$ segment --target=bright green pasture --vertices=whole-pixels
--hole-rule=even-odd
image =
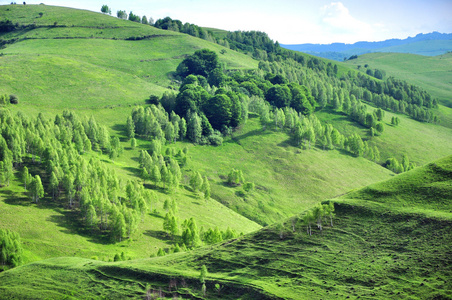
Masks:
[[[393,157],[401,161],[403,153],[409,156],[410,161],[415,162],[418,166],[451,154],[452,154],[452,129],[442,126],[417,121],[405,115],[385,111],[385,115],[383,119],[384,127],[385,125],[383,134],[371,137],[368,129],[358,124],[341,112],[336,112],[329,108],[327,108],[315,114],[323,121],[331,124],[347,136],[356,132],[365,139],[372,145],[376,145],[379,149],[381,158],[379,162],[384,163],[388,158]],[[391,125],[392,116],[400,118],[400,124],[396,126]],[[368,104],[367,111],[371,112],[376,109]]]
[[[440,101],[443,105],[452,106],[452,53],[432,57],[412,54],[392,53],[372,53],[359,56],[357,59],[347,61],[347,64],[355,66],[359,65],[363,66],[367,63],[372,70],[376,68],[386,71],[387,76],[392,76],[396,78],[405,80],[410,83],[421,87],[430,93]],[[451,112],[449,110],[449,122]]]

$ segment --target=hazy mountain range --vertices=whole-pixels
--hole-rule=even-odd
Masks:
[[[288,45],[280,44],[284,48],[307,53],[322,57],[341,61],[353,55],[359,55],[372,52],[390,52],[409,53],[430,56],[440,55],[452,50],[452,33],[445,33],[434,32],[425,34],[421,33],[413,37],[409,37],[405,39],[392,39],[376,42],[359,42],[352,44],[339,43],[325,44],[304,44]]]

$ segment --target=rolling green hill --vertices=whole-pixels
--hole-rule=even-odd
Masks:
[[[187,149],[187,162],[182,169],[182,180],[176,191],[169,192],[147,181],[143,187],[154,190],[155,197],[132,236],[119,242],[92,234],[77,214],[77,210],[53,200],[48,189],[38,204],[32,202],[24,188],[21,172],[24,164],[36,173],[44,171],[29,150],[24,151],[24,161],[15,165],[10,184],[0,187],[0,229],[10,229],[20,233],[24,250],[24,266],[0,273],[0,298],[65,298],[107,298],[144,297],[146,293],[164,293],[170,298],[176,293],[185,298],[202,298],[201,286],[198,279],[200,266],[205,263],[210,273],[206,282],[208,298],[276,298],[369,297],[390,298],[413,291],[415,295],[436,293],[439,297],[450,297],[450,283],[444,282],[451,275],[448,256],[443,256],[450,243],[450,157],[431,165],[398,176],[380,165],[389,157],[400,159],[404,153],[418,166],[452,153],[452,128],[416,121],[407,116],[386,112],[384,134],[370,138],[366,129],[330,106],[314,113],[325,124],[331,124],[346,136],[356,132],[372,146],[376,145],[382,154],[379,163],[351,155],[346,149],[325,150],[320,147],[295,147],[290,128],[275,129],[273,121],[262,123],[255,112],[229,135],[219,147],[193,144],[185,140],[163,146],[163,154],[169,147],[174,152]],[[13,116],[17,113],[40,122],[57,123],[55,115],[73,109],[82,119],[92,116],[114,136],[119,137],[124,153],[114,159],[98,150],[79,153],[86,159],[98,159],[117,174],[122,188],[131,180],[139,180],[139,150],[150,150],[150,139],[139,137],[136,149],[132,149],[126,133],[126,120],[136,105],[144,105],[151,94],[159,96],[166,92],[176,92],[180,83],[172,76],[180,62],[197,50],[206,48],[216,52],[224,70],[264,72],[250,56],[201,39],[88,11],[42,5],[0,5],[0,20],[10,19],[16,30],[0,33],[5,49],[0,49],[0,94],[16,94],[20,104],[6,106]],[[179,222],[193,217],[203,232],[216,227],[224,231],[228,227],[243,235],[236,239],[186,252],[154,257],[160,248],[168,254],[182,238],[181,233],[172,238],[163,231],[166,200],[175,200]],[[308,237],[302,224],[296,223],[296,233],[291,230],[292,222],[321,201],[343,195],[335,200],[336,209],[335,226]],[[190,176],[196,171],[207,177],[211,188],[211,198],[206,200],[195,194],[190,186]],[[316,89],[316,80],[328,76],[315,68],[321,63],[291,71],[293,78],[299,73],[309,88]],[[254,190],[246,192],[242,186],[231,187],[225,182],[232,168],[242,170],[246,181],[256,184]],[[330,82],[337,82],[349,72],[358,72],[347,64],[339,64]],[[134,261],[111,262],[114,256],[121,253]],[[13,130],[6,125],[0,127],[0,133],[8,137]],[[398,127],[389,125],[392,116],[398,116],[402,122]],[[452,120],[452,113],[441,106],[443,116]],[[301,55],[300,60],[315,62],[313,56]],[[344,195],[348,191],[368,185],[367,189]],[[216,36],[225,37],[226,31],[212,30]],[[434,270],[428,276],[422,271],[428,267]],[[7,119],[8,114],[1,108],[0,117]],[[438,203],[426,202],[433,195]],[[430,231],[437,233],[428,240]],[[421,258],[422,251],[431,253]],[[326,66],[330,61],[320,60]],[[281,72],[276,64],[275,73]]]
[[[334,227],[325,225],[323,232],[313,228],[313,236],[307,235],[305,226],[296,218],[225,243],[191,252],[174,254],[159,258],[113,263],[107,263],[77,258],[55,258],[17,268],[0,274],[0,291],[7,297],[39,297],[45,292],[45,297],[81,297],[85,298],[106,297],[142,297],[147,293],[162,293],[167,296],[202,297],[201,284],[197,279],[202,265],[206,265],[209,273],[206,278],[206,297],[210,299],[260,298],[264,299],[335,298],[375,298],[380,299],[412,297],[417,298],[447,298],[452,296],[452,287],[449,280],[452,275],[450,249],[452,222],[452,157],[450,156],[386,181],[347,194],[333,201],[335,205]]]
[[[17,41],[1,51],[3,55],[0,59],[1,80],[4,93],[16,94],[21,100],[23,110],[37,111],[43,108],[61,110],[65,108],[80,109],[88,109],[130,105],[143,102],[151,94],[160,95],[165,91],[171,90],[171,74],[186,55],[191,54],[197,49],[208,48],[217,52],[224,48],[201,39],[136,23],[97,13],[67,8],[41,5],[9,5],[0,7],[0,18],[8,19],[26,28],[1,35],[1,39]],[[251,69],[257,67],[257,62],[245,55],[232,51],[226,51],[220,58],[228,69]],[[43,16],[39,18],[39,12],[43,12]],[[55,21],[58,25],[53,27]]]
[[[387,76],[391,76],[405,80],[421,87],[430,93],[440,101],[446,107],[440,106],[438,112],[446,126],[451,127],[452,121],[451,117],[452,97],[452,76],[451,72],[452,66],[452,53],[431,57],[411,54],[393,53],[372,53],[359,56],[358,59],[348,60],[346,64],[355,66],[368,64],[370,68],[385,70]]]
[[[37,28],[5,34],[1,38],[20,38],[15,43],[7,45],[0,58],[1,78],[4,92],[17,94],[20,104],[9,108],[14,112],[23,112],[32,116],[39,113],[50,119],[65,109],[75,109],[80,115],[94,116],[100,124],[107,125],[113,133],[121,137],[125,153],[113,162],[105,154],[100,157],[116,171],[123,182],[137,178],[139,149],[149,149],[149,141],[138,140],[138,150],[132,151],[124,133],[124,123],[134,104],[141,103],[152,94],[161,94],[172,83],[170,75],[185,55],[206,47],[217,52],[225,48],[200,39],[118,19],[97,13],[42,5],[12,6],[0,6],[1,15],[25,26],[35,21]],[[264,133],[257,118],[252,118],[221,147],[194,146],[190,143],[178,142],[173,148],[189,148],[190,162],[183,172],[187,178],[192,170],[199,170],[211,180],[212,198],[216,200],[204,203],[183,189],[172,195],[159,192],[155,208],[161,213],[165,199],[177,199],[180,220],[193,217],[206,228],[217,226],[224,231],[229,224],[238,232],[249,232],[298,212],[323,199],[344,193],[348,190],[388,178],[393,173],[365,159],[357,159],[336,151],[302,151],[292,146],[286,133],[269,129]],[[14,230],[18,228],[25,243],[25,261],[32,261],[57,256],[75,255],[88,258],[94,256],[107,260],[123,250],[132,258],[145,258],[156,253],[158,248],[170,249],[172,242],[164,237],[162,229],[163,214],[151,214],[143,220],[135,237],[122,243],[105,245],[103,241],[90,238],[90,234],[80,229],[70,210],[52,203],[50,194],[39,206],[30,203],[17,173],[11,186],[0,191],[1,207],[5,214],[1,227]],[[249,195],[241,195],[241,189],[226,187],[224,179],[233,167],[242,169],[247,180],[256,183],[257,190]],[[224,54],[219,54],[220,59],[228,68],[241,69],[256,68],[258,62],[247,56],[228,49]],[[124,39],[138,33],[142,36],[154,35],[147,39],[131,41]],[[111,29],[109,37],[98,38],[103,34],[98,27]],[[23,222],[44,226],[20,226]],[[73,34],[72,38],[61,39],[67,34]],[[66,27],[53,27],[54,22]],[[193,210],[193,205],[200,206],[200,210]],[[342,174],[343,168],[348,170],[346,175]],[[85,32],[83,37],[79,29]]]

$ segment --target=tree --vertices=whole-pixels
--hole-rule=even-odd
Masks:
[[[29,173],[28,169],[25,165],[22,171],[21,177],[24,184],[25,191],[27,191],[27,186],[30,182],[32,178],[30,174]]]
[[[1,174],[0,183],[3,181],[5,185],[9,185],[10,179],[12,178],[13,174],[13,163],[11,158],[10,157],[6,157],[5,156],[4,161],[0,161],[0,170]]]
[[[132,138],[131,141],[131,147],[133,151],[136,147],[137,145],[137,142],[135,138]]]
[[[206,49],[198,50],[193,54],[189,56],[182,61],[177,68],[177,74],[184,78],[191,74],[196,75],[200,75],[206,78],[208,77],[208,75],[216,69],[220,67],[219,60],[217,54],[213,51]]]
[[[120,11],[117,11],[117,16],[120,20],[121,19],[127,20],[128,16],[129,15],[125,12],[127,11],[122,10],[118,10]]]
[[[93,205],[90,204],[86,214],[86,219],[85,217],[86,223],[86,225],[90,228],[94,227],[96,223],[97,216],[96,211]]]
[[[141,22],[141,18],[137,15],[134,15],[132,11],[130,11],[128,18],[129,21],[137,22],[140,23]]]
[[[211,192],[210,184],[207,178],[207,176],[205,176],[203,180],[203,181],[202,185],[200,189],[203,193],[206,200],[210,198]]]
[[[312,236],[311,225],[314,220],[314,217],[312,211],[310,210],[308,210],[305,215],[303,219],[304,222],[307,227],[307,233]]]
[[[319,204],[313,208],[313,217],[317,224],[317,226],[321,231],[322,229],[322,219],[324,215],[324,211],[322,206]]]
[[[203,108],[207,118],[214,129],[221,130],[223,126],[228,126],[231,120],[232,114],[232,102],[228,95],[224,94],[218,94],[213,97],[209,99]]]
[[[230,186],[236,186],[241,184],[245,182],[245,180],[243,174],[241,170],[237,170],[233,168],[229,174],[228,173],[227,182]]]
[[[143,181],[144,184],[148,178],[149,179],[150,176],[149,175],[146,168],[142,167],[144,168],[141,168],[141,171],[140,176]]]
[[[30,191],[32,195],[32,200],[38,203],[39,199],[43,197],[44,195],[44,189],[42,184],[41,179],[39,175],[35,175],[35,176],[31,184],[30,185]]]
[[[383,118],[385,114],[383,110],[380,108],[378,108],[375,112],[376,116],[378,121],[382,121]]]
[[[305,131],[304,135],[305,139],[309,142],[309,149],[311,149],[311,143],[313,147],[314,145],[315,147],[316,139],[316,135],[314,130],[312,126],[311,126]]]
[[[22,255],[23,251],[19,234],[15,232],[11,231],[7,229],[0,229],[0,266],[9,266],[14,267],[19,266],[22,262]]]
[[[330,201],[328,204],[324,204],[323,207],[323,211],[324,209],[325,215],[327,215],[330,219],[330,224],[332,228],[333,226],[333,217],[335,216],[334,211],[334,203]]]
[[[18,104],[19,102],[19,100],[17,96],[13,94],[12,93],[9,97],[9,100],[11,104]]]
[[[167,233],[167,234],[172,236],[174,239],[174,236],[178,234],[179,228],[177,223],[177,219],[173,214],[173,213],[171,210],[167,213],[166,213],[163,224],[163,228]]]
[[[107,6],[109,5],[102,5],[101,10],[101,12],[105,14],[110,14],[111,16],[111,9]]]
[[[127,137],[130,139],[135,137],[135,125],[133,121],[132,116],[128,116],[127,119],[127,123],[126,127],[127,131]]]
[[[301,146],[303,138],[304,131],[303,130],[302,126],[298,121],[297,123],[294,127],[294,132],[293,136],[295,143],[297,146]]]
[[[190,180],[190,185],[192,188],[193,192],[197,193],[201,188],[203,184],[203,179],[200,173],[196,171],[195,172],[194,171]]]
[[[51,188],[52,192],[52,198],[54,201],[56,192],[58,189],[59,185],[59,181],[58,177],[54,171],[52,171],[50,178],[50,183],[49,187]]]
[[[205,278],[207,277],[208,273],[207,269],[205,265],[204,264],[201,268],[200,273],[200,277],[199,275],[200,282],[204,284],[205,282]]]
[[[111,232],[113,239],[121,241],[124,236],[126,236],[127,231],[127,227],[124,216],[118,209],[116,206],[113,206],[112,221]]]
[[[377,123],[376,127],[377,133],[378,131],[381,135],[384,131],[384,126],[382,122],[378,122],[380,123]]]
[[[278,108],[289,106],[292,96],[290,89],[285,85],[275,85],[269,89],[266,94],[266,99],[270,104],[275,106]]]
[[[168,122],[165,127],[165,137],[168,142],[171,143],[175,142],[176,136],[174,129],[174,127],[172,123],[170,122]]]
[[[187,130],[188,132],[188,136],[191,141],[195,143],[199,143],[201,141],[202,131],[202,123],[200,118],[197,113],[193,113],[190,118],[189,121]]]
[[[410,163],[408,156],[405,154],[404,153],[402,157],[402,161],[401,165],[403,166],[404,171],[407,171],[411,169],[412,165]]]
[[[162,181],[161,180],[161,175],[160,170],[158,166],[159,165],[155,165],[152,170],[151,174],[150,175],[150,180],[153,181],[155,186],[157,186],[158,182]]]
[[[179,135],[181,140],[183,140],[186,136],[187,131],[187,127],[186,120],[183,118],[182,117],[179,121]]]

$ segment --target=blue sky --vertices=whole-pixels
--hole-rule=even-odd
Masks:
[[[428,33],[434,31],[452,33],[452,0],[382,0],[378,1],[356,0],[327,1],[321,0],[230,0],[226,1],[214,0],[145,0],[129,1],[107,0],[38,0],[25,1],[30,4],[38,4],[42,2],[49,5],[65,6],[98,11],[104,3],[111,8],[114,16],[117,10],[132,11],[136,15],[151,17],[156,20],[168,16],[172,18],[206,27],[211,27],[229,30],[258,30],[268,33],[270,38],[283,44],[312,43],[331,43],[335,42],[352,43],[359,41],[378,41],[393,38],[404,38],[421,33]],[[12,1],[0,0],[0,4],[8,4]]]

